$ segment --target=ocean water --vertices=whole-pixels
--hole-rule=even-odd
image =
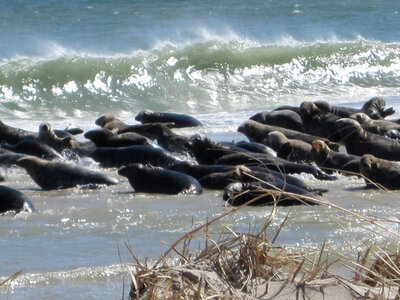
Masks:
[[[223,1],[166,1],[46,0],[30,1],[18,0],[0,2],[0,119],[8,125],[36,131],[41,121],[47,121],[55,128],[78,126],[86,130],[95,128],[94,120],[104,112],[112,112],[127,123],[134,124],[136,114],[143,109],[184,113],[197,117],[205,126],[199,129],[182,129],[177,132],[187,136],[200,132],[220,141],[245,140],[235,129],[255,112],[272,109],[282,105],[298,105],[304,101],[326,100],[334,104],[359,107],[372,97],[381,96],[395,109],[397,119],[400,111],[400,4],[396,1]],[[3,169],[7,185],[19,188],[31,198],[37,212],[0,217],[0,282],[21,269],[23,273],[9,285],[0,288],[0,299],[121,299],[125,287],[125,297],[129,286],[129,273],[126,265],[133,261],[124,244],[128,243],[139,259],[155,259],[169,248],[170,244],[190,229],[227,211],[220,192],[206,191],[200,196],[169,196],[133,194],[127,181],[118,176],[115,169],[101,170],[93,161],[82,159],[79,164],[104,172],[120,180],[120,185],[95,190],[73,189],[62,191],[41,191],[20,168]],[[333,182],[322,182],[306,175],[299,175],[312,186],[329,188],[326,198],[333,204],[329,207],[282,208],[278,210],[273,228],[277,227],[290,210],[291,219],[280,235],[278,242],[293,247],[317,249],[324,241],[336,253],[355,256],[372,244],[396,246],[399,220],[399,193],[364,190],[362,179],[342,177]],[[226,226],[242,232],[262,225],[271,212],[271,208],[247,208],[224,219],[213,229],[217,233]],[[360,214],[375,218],[391,232],[338,210],[336,205]]]

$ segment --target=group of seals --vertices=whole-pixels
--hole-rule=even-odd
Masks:
[[[201,122],[190,116],[182,114],[141,111],[135,119],[143,124],[128,124],[108,112],[94,121],[100,128],[84,131],[79,129],[63,130],[53,130],[49,123],[42,123],[37,133],[15,128],[0,122],[0,165],[15,165],[24,168],[34,182],[44,190],[62,189],[80,186],[96,187],[103,185],[114,185],[122,181],[78,165],[73,161],[65,161],[68,153],[76,153],[75,159],[85,155],[106,168],[119,168],[117,174],[127,179],[135,192],[174,194],[200,194],[204,188],[225,190],[224,199],[233,206],[247,202],[252,197],[259,198],[251,205],[264,205],[273,204],[282,205],[317,204],[312,199],[321,199],[323,190],[311,188],[300,179],[289,174],[306,172],[322,180],[332,180],[337,177],[327,174],[334,170],[360,174],[366,178],[367,186],[371,185],[368,180],[373,181],[387,188],[397,188],[397,183],[381,174],[399,174],[397,165],[385,159],[397,159],[397,140],[380,134],[397,131],[399,126],[382,118],[395,112],[392,108],[386,109],[382,98],[373,98],[360,109],[348,109],[321,102],[304,102],[299,108],[291,107],[278,108],[274,111],[256,114],[237,129],[251,140],[238,143],[219,143],[203,135],[196,134],[188,138],[173,132],[174,128],[203,126]],[[370,155],[368,146],[363,147],[374,139],[379,136],[380,147],[373,145],[375,157]],[[14,193],[18,203],[29,203],[24,196]],[[366,116],[375,122],[367,121],[365,128],[355,120],[362,118],[366,121]],[[73,134],[84,133],[85,141],[78,141]],[[345,146],[349,153],[337,152],[340,145]],[[19,211],[18,205],[14,205],[14,210]]]

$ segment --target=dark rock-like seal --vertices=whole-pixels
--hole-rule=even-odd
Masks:
[[[184,155],[191,156],[191,149],[192,149],[189,138],[179,135],[175,133],[166,125],[162,123],[156,123],[147,131],[152,135],[156,136],[157,143],[167,151],[179,153]]]
[[[400,139],[400,124],[391,121],[385,120],[374,120],[369,117],[364,113],[357,113],[350,116],[350,118],[357,120],[364,129],[369,132],[382,135],[391,138],[396,139]]]
[[[146,137],[136,133],[131,132],[116,134],[112,131],[106,128],[101,128],[88,131],[84,134],[84,137],[90,140],[98,147],[124,147],[138,145],[153,145],[152,141]]]
[[[303,204],[314,205],[319,203],[317,201],[321,199],[320,196],[289,184],[277,185],[266,182],[250,182],[248,183],[233,183],[227,186],[224,192],[223,199],[233,206],[238,206],[247,203],[252,206],[274,205],[283,206],[299,205]],[[311,199],[317,200],[315,202]]]
[[[255,142],[254,142],[241,141],[236,143],[236,146],[245,150],[252,152],[258,153],[262,153],[274,155],[276,154],[275,151],[266,145],[261,143]]]
[[[117,180],[101,173],[90,170],[72,164],[57,162],[51,162],[32,156],[28,156],[18,160],[16,165],[23,167],[34,181],[44,190],[64,189],[77,186],[78,185],[112,185],[117,183]]]
[[[136,192],[171,194],[200,194],[202,190],[200,183],[193,177],[179,172],[160,168],[146,167],[141,164],[134,164],[118,170],[118,174],[128,178],[129,182],[135,191]]]
[[[371,154],[377,157],[390,160],[400,161],[400,142],[396,140],[368,132],[362,128],[362,126],[355,120],[347,118],[343,118],[337,121],[341,125],[342,142],[345,146],[348,153],[351,154],[361,156],[365,154]]]
[[[384,99],[378,97],[374,97],[365,103],[361,109],[358,109],[341,106],[337,106],[331,105],[325,101],[319,101],[313,102],[321,109],[333,113],[337,115],[342,118],[348,118],[355,113],[362,112],[366,114],[371,118],[376,120],[378,119],[382,119],[392,114],[396,111],[392,108],[385,109],[386,103]]]
[[[141,163],[145,165],[151,164],[149,165],[166,168],[172,165],[179,163],[181,160],[169,152],[163,149],[145,145],[136,145],[138,146],[120,147],[100,147],[95,149],[89,156],[90,157],[104,167],[116,167],[127,166],[134,163]]]
[[[23,211],[30,212],[34,211],[34,207],[32,203],[28,197],[21,192],[13,188],[8,187],[0,185],[0,213],[12,212],[17,213]]]
[[[299,140],[289,139],[282,133],[277,131],[273,131],[268,134],[266,140],[269,146],[277,152],[277,156],[294,162],[308,162],[312,161],[311,156],[311,152],[310,154],[312,148],[310,144]]]
[[[58,160],[62,158],[61,154],[51,147],[46,144],[33,139],[27,139],[19,142],[19,143],[12,145],[6,144],[2,146],[4,148],[13,151],[13,152],[36,156],[42,158],[50,160],[58,158]]]
[[[231,165],[262,166],[275,171],[279,172],[292,174],[293,173],[305,173],[312,174],[315,178],[323,180],[334,180],[338,179],[334,176],[328,175],[322,171],[317,167],[307,164],[291,162],[283,159],[264,154],[256,153],[235,153],[233,154],[229,154],[221,157],[215,161],[215,164],[226,165]]]
[[[125,123],[119,119],[114,116],[114,115],[110,113],[106,113],[102,115],[97,119],[95,120],[95,124],[103,128],[106,128],[110,130],[116,129],[117,130],[122,129],[128,126],[129,125]]]
[[[0,121],[0,143],[2,143],[15,144],[20,142],[25,139],[33,139],[37,137],[36,133],[17,128],[7,125]]]
[[[293,130],[286,129],[281,127],[262,124],[258,122],[252,120],[248,120],[242,124],[238,127],[238,131],[242,133],[248,137],[250,141],[259,142],[268,145],[266,138],[267,134],[273,131],[278,131],[284,134],[287,138],[300,140],[306,142],[310,144],[316,139],[320,139],[327,143],[327,144],[331,149],[336,150],[339,148],[339,145],[325,138],[308,134]]]
[[[299,114],[291,110],[277,110],[269,112],[261,112],[254,115],[250,117],[250,120],[254,120],[263,124],[277,126],[285,128],[299,131],[303,132],[303,122]]]
[[[392,190],[396,189],[400,189],[400,163],[391,161],[377,158],[372,155],[367,155],[362,156],[360,163],[360,173],[364,176],[367,187],[377,188],[382,187]]]
[[[183,114],[163,112],[154,112],[150,110],[144,110],[140,112],[134,119],[142,123],[152,123],[157,122],[170,123],[174,123],[174,128],[195,127],[202,126],[201,122],[195,118],[191,116]]]
[[[328,146],[321,140],[315,140],[312,145],[311,156],[315,162],[319,167],[323,169],[327,172],[332,172],[336,170],[345,173],[343,174],[355,175],[359,173],[359,165],[361,158],[360,156],[353,155],[334,151],[330,150]]]

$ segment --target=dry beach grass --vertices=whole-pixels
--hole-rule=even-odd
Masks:
[[[319,251],[302,251],[277,245],[276,239],[290,217],[289,213],[277,229],[271,230],[270,226],[278,208],[276,204],[280,196],[276,192],[275,205],[271,206],[271,212],[269,218],[258,232],[237,233],[227,227],[218,236],[214,233],[213,226],[226,216],[246,206],[230,208],[227,212],[182,236],[155,263],[141,262],[135,256],[132,249],[127,245],[135,262],[127,265],[132,281],[129,299],[343,299],[400,299],[400,255],[397,249],[383,249],[377,246],[373,246],[353,257],[331,252],[324,241]],[[352,216],[355,222],[366,222],[384,230],[391,231],[380,222],[368,216],[350,211],[326,202],[313,199],[322,205],[329,205]],[[203,240],[203,247],[198,252],[192,249],[193,240]],[[398,240],[400,235],[395,232],[389,232]]]

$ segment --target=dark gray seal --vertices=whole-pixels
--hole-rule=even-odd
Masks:
[[[117,134],[110,130],[106,128],[100,128],[88,131],[84,135],[84,137],[90,140],[98,147],[124,147],[138,145],[153,145],[153,142],[148,138],[139,134],[131,132]]]
[[[365,177],[366,187],[378,188],[382,187],[391,190],[400,189],[400,163],[391,161],[377,158],[372,155],[367,155],[362,156],[360,163],[360,173]]]
[[[282,133],[278,131],[273,131],[268,134],[266,140],[269,146],[277,152],[277,156],[293,162],[308,162],[312,161],[311,157],[311,153],[312,146],[308,143],[301,141],[302,140],[289,139]]]
[[[59,162],[51,162],[32,156],[27,156],[16,161],[17,166],[23,167],[34,181],[37,184],[44,190],[64,189],[77,186],[78,185],[88,185],[92,186],[97,185],[112,185],[119,182],[115,179],[101,173],[86,169],[72,164]]]
[[[95,124],[103,128],[106,128],[110,130],[116,129],[117,130],[122,129],[128,126],[129,125],[125,123],[119,119],[114,116],[114,115],[110,113],[106,113],[102,115],[97,119],[95,120]]]
[[[362,126],[355,120],[347,118],[343,118],[337,121],[341,125],[342,143],[346,146],[347,153],[360,156],[367,154],[371,154],[377,157],[385,159],[399,161],[400,159],[400,142],[396,140],[368,132],[362,128]]]
[[[292,139],[300,140],[306,142],[310,144],[316,139],[320,139],[327,143],[327,144],[331,149],[336,150],[339,148],[339,145],[325,138],[308,134],[293,130],[287,129],[281,127],[262,124],[258,122],[252,120],[248,120],[242,124],[238,127],[238,131],[242,133],[247,136],[249,140],[262,143],[268,145],[268,142],[264,139],[266,139],[267,134],[273,131],[278,131],[284,134],[287,138]]]
[[[321,109],[335,114],[342,118],[349,118],[352,114],[360,112],[367,114],[370,118],[375,119],[383,119],[388,116],[393,114],[395,112],[393,107],[386,109],[386,103],[384,99],[378,97],[374,97],[368,101],[363,105],[361,109],[358,109],[341,106],[336,106],[332,105],[325,101],[319,101],[313,102]]]
[[[260,112],[250,117],[250,120],[254,120],[263,124],[277,126],[285,128],[299,131],[303,132],[303,123],[302,119],[299,114],[291,110],[277,110],[269,112]]]
[[[15,144],[20,142],[25,139],[33,139],[37,137],[36,133],[7,125],[0,121],[0,143],[2,143]]]
[[[134,163],[141,163],[146,165],[149,164],[155,166],[167,168],[172,165],[179,163],[181,160],[169,152],[163,149],[145,145],[136,145],[138,146],[120,147],[100,147],[95,149],[89,156],[90,157],[104,167],[116,167],[127,166]]]
[[[23,211],[30,212],[34,212],[34,207],[30,199],[24,194],[16,189],[5,186],[0,185],[0,213],[5,213],[10,212],[17,213]]]
[[[357,120],[364,129],[369,132],[382,135],[391,138],[396,139],[400,139],[400,124],[387,120],[374,120],[364,113],[351,114],[350,118]]]
[[[247,203],[251,206],[261,206],[268,205],[287,206],[307,204],[312,205],[318,204],[318,200],[322,199],[319,195],[289,184],[278,185],[267,182],[250,182],[246,183],[233,183],[228,185],[224,191],[223,200],[228,202],[231,206],[238,206]]]
[[[202,190],[200,183],[193,177],[179,172],[160,168],[146,167],[141,164],[134,164],[118,170],[118,174],[122,176],[127,177],[135,192],[153,193],[172,194],[200,194]]]
[[[1,147],[10,150],[14,152],[23,154],[36,156],[42,158],[50,160],[55,159],[62,159],[62,155],[53,148],[46,144],[33,139],[27,139],[21,141],[16,144],[12,145],[6,144]]]
[[[38,134],[38,141],[44,143],[59,152],[61,152],[66,149],[74,149],[79,147],[79,143],[72,138],[73,137],[67,136],[62,138],[56,135],[51,126],[49,123],[44,122],[40,124]]]
[[[173,113],[163,112],[154,112],[150,110],[144,110],[140,112],[134,119],[142,123],[152,123],[157,122],[170,123],[174,123],[174,128],[195,127],[202,126],[202,123],[194,117],[184,114]]]

